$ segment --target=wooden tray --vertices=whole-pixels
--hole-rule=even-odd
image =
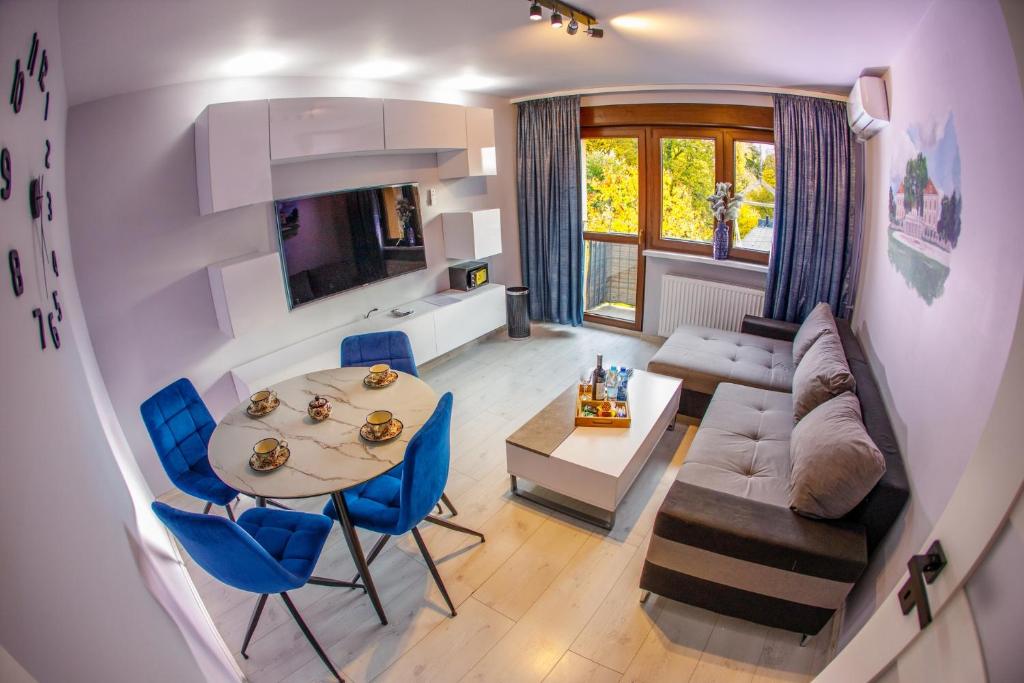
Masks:
[[[628,401],[609,400],[605,401],[595,401],[589,398],[589,393],[578,392],[576,405],[575,426],[626,428],[631,425],[631,420]],[[611,404],[613,412],[617,413],[620,406],[625,408],[625,417],[609,417],[589,416],[583,415],[583,407],[587,405],[598,407],[606,403]]]

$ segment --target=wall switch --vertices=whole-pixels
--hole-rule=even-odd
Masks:
[[[428,206],[433,206],[436,201],[436,192],[437,192],[435,188],[429,188],[427,195],[427,200]]]

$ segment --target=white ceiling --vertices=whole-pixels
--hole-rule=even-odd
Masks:
[[[594,86],[649,84],[745,84],[846,89],[863,69],[887,66],[932,0],[606,0],[580,0],[580,6],[598,17],[606,31],[602,40],[551,29],[547,22],[528,21],[529,0],[189,0],[62,0],[60,10],[64,63],[70,102],[75,104],[115,94],[176,83],[225,77],[228,60],[253,51],[271,51],[281,62],[267,73],[275,75],[352,77],[352,70],[370,60],[390,60],[396,71],[389,80],[446,85],[460,89],[508,96]],[[468,75],[477,81],[453,82],[448,79]]]

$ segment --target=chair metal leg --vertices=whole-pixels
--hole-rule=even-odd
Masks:
[[[257,602],[244,638],[241,649],[241,653],[244,658],[248,659],[246,651],[261,615],[267,600],[269,594],[262,594]]]
[[[443,514],[443,509],[441,506],[440,502],[439,502],[435,504],[435,505],[437,512],[437,514]]]
[[[384,610],[370,573],[369,568],[354,526],[351,521],[344,498],[340,492],[335,492],[331,495],[345,539],[362,580],[363,585],[377,613],[382,625],[387,625],[388,621]]]
[[[305,636],[321,659],[334,676],[342,683],[345,683],[331,662],[327,655],[313,635],[299,614],[287,593],[283,592],[280,594],[293,618],[299,626]]]
[[[366,559],[367,565],[368,566],[373,562],[383,549],[390,537],[389,535],[382,535],[380,539],[374,545]],[[351,582],[354,584],[359,581],[360,575],[357,573]]]
[[[227,515],[232,522],[236,521],[236,519],[230,504],[224,506],[226,511]]]
[[[275,500],[271,499],[265,499],[265,505],[275,507],[284,510],[291,510],[293,509]]]
[[[204,508],[203,513],[204,514],[208,514],[210,511],[212,507],[212,503],[208,502]]]
[[[411,531],[424,559],[426,562],[436,584],[443,596],[450,610],[452,617],[456,617],[457,613],[435,564],[423,540],[418,528],[412,527]]]
[[[453,523],[447,520],[428,515],[425,520],[434,524],[462,533],[479,537],[483,543],[486,541],[485,536],[479,532]]]
[[[446,493],[442,493],[441,499],[451,512],[452,516],[457,516],[458,513]]]

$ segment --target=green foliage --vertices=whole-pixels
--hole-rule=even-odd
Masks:
[[[637,234],[639,229],[638,144],[634,138],[588,138],[584,141],[584,158],[586,174],[586,205],[585,228],[589,232]]]
[[[705,199],[715,191],[715,144],[713,140],[694,138],[663,138],[661,142],[662,177],[662,217],[661,234],[663,238],[670,239],[708,241],[712,239],[714,224],[711,207]]]
[[[776,178],[776,160],[774,146],[770,143],[758,143],[737,141],[736,146],[736,161],[735,165],[736,191],[743,195],[745,201],[740,209],[737,221],[737,228],[741,240],[764,219],[771,219],[774,215],[774,209]]]
[[[927,165],[927,160],[922,153],[918,153],[917,157],[907,161],[904,180],[904,209],[908,214],[916,208],[919,214],[923,213],[924,197],[924,192],[929,180]]]
[[[941,203],[940,215],[936,230],[940,236],[949,241],[954,249],[957,245],[961,229],[961,209],[962,199],[954,189],[953,194],[942,198]]]

